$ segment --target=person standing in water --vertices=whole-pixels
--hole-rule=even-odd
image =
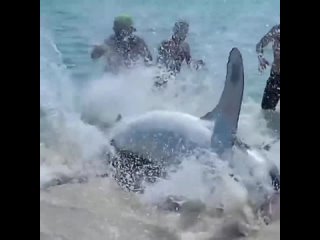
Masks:
[[[158,50],[158,54],[157,63],[161,66],[163,66],[174,75],[180,72],[182,64],[184,61],[190,66],[192,63],[196,69],[197,69],[205,63],[201,60],[196,61],[192,61],[191,57],[190,48],[189,44],[185,40],[188,34],[189,30],[189,24],[185,21],[177,21],[174,25],[173,30],[173,34],[170,39],[162,42]]]
[[[150,52],[148,47],[143,39],[133,34],[136,30],[133,26],[133,21],[131,17],[127,16],[119,16],[114,19],[113,28],[114,34],[104,41],[103,45],[95,46],[91,54],[91,58],[95,60],[103,56],[105,56],[107,60],[107,69],[113,72],[118,72],[120,67],[130,67],[140,60],[141,58],[147,66],[152,62],[152,56]]]
[[[262,110],[275,110],[278,103],[280,99],[280,24],[273,26],[265,36],[263,36],[256,46],[256,51],[258,55],[259,65],[259,70],[260,72],[266,69],[267,66],[271,64],[264,58],[263,54],[263,50],[269,43],[273,42],[273,51],[274,59],[271,68],[269,79],[267,81],[262,100],[261,104]]]

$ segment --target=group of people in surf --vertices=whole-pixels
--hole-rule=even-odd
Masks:
[[[103,44],[96,46],[95,45],[90,57],[95,60],[105,56],[107,70],[113,72],[117,72],[122,68],[130,68],[136,63],[142,60],[146,66],[151,66],[153,61],[152,55],[145,41],[140,37],[134,34],[136,30],[131,16],[119,16],[114,19],[113,26],[114,33],[108,38],[104,40]],[[156,60],[157,66],[166,70],[169,74],[174,76],[179,73],[184,62],[189,66],[198,69],[205,65],[203,60],[192,60],[189,44],[185,41],[189,31],[189,24],[185,21],[180,20],[175,23],[173,29],[173,34],[169,40],[162,41],[158,49],[158,55]],[[263,54],[263,50],[269,43],[273,42],[273,51],[274,59],[271,65],[271,71],[265,87],[261,105],[262,109],[267,110],[275,110],[280,98],[280,24],[272,27],[270,31],[265,35],[261,39],[256,46],[256,51],[258,55],[259,65],[259,71],[265,70],[270,64],[265,58]],[[155,85],[161,85],[167,81],[158,80]]]
[[[106,59],[107,70],[116,73],[124,68],[130,68],[137,63],[141,62],[147,66],[153,66],[153,57],[145,41],[140,37],[134,34],[136,30],[134,26],[132,18],[128,16],[119,16],[114,19],[113,26],[114,33],[100,45],[94,47],[91,54],[91,59],[98,59],[102,57]],[[185,41],[189,31],[189,24],[185,21],[177,21],[174,25],[171,38],[162,42],[158,49],[158,55],[156,60],[157,66],[161,67],[174,76],[179,73],[184,62],[189,66],[193,68],[198,69],[205,65],[204,61],[192,59],[189,44]],[[269,32],[259,41],[256,47],[259,63],[259,71],[265,70],[270,63],[265,59],[263,50],[269,43],[273,42],[273,47],[274,59],[271,65],[271,72],[265,88],[261,105],[263,110],[275,110],[277,104],[280,98],[280,24],[271,28]],[[124,176],[123,183],[135,185],[135,175],[142,174],[137,170],[146,165],[146,176],[157,177],[162,174],[161,166],[154,164],[148,159],[143,158],[143,154],[139,155],[139,151],[128,150],[118,145],[114,135],[110,143],[115,147],[118,156],[111,160],[114,167],[119,169],[120,177]],[[272,184],[277,193],[280,189],[280,176],[276,168],[269,171],[272,180]],[[239,53],[241,60],[241,71],[231,70],[227,70],[227,75],[230,74],[235,78],[241,78],[243,83],[243,67],[241,54]],[[251,148],[236,137],[234,143],[243,148],[249,149]],[[59,179],[59,184],[70,182],[69,178],[65,179]],[[129,133],[123,135],[125,139],[131,139],[130,130]],[[86,178],[80,178],[78,182],[83,182]],[[132,180],[127,178],[132,172]],[[146,123],[142,120],[142,127]],[[108,174],[104,174],[100,177],[108,176]],[[43,113],[40,107],[40,114],[45,114]],[[120,115],[116,121],[120,120]],[[223,127],[221,131],[226,131]],[[214,113],[214,110],[208,113]],[[267,201],[268,207],[270,201]],[[229,73],[234,71],[235,74]],[[141,149],[145,149],[144,145]],[[200,118],[205,120],[205,117]],[[227,133],[228,137],[231,134]]]

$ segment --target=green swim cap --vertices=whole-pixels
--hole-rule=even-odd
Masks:
[[[114,27],[113,25],[114,30],[117,30],[130,29],[134,31],[135,31],[135,28],[133,26],[133,21],[131,17],[126,15],[122,15],[117,17],[114,19]]]

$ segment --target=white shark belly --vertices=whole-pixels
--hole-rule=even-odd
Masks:
[[[211,133],[209,123],[191,115],[183,113],[160,111],[155,111],[143,115],[126,123],[115,130],[113,137],[113,141],[115,146],[120,149],[136,153],[143,156],[153,159],[166,159],[190,152],[198,148],[210,149]]]

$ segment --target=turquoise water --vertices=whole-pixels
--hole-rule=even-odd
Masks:
[[[79,173],[88,175],[103,172],[105,167],[101,158],[101,148],[108,148],[108,137],[83,121],[82,114],[107,122],[113,122],[119,113],[126,117],[156,109],[176,110],[200,116],[209,111],[217,104],[225,80],[227,57],[232,47],[239,48],[243,56],[245,72],[245,94],[239,122],[238,136],[250,145],[255,146],[274,141],[275,137],[268,129],[260,111],[260,103],[263,90],[269,74],[269,69],[262,74],[258,74],[258,63],[255,51],[255,45],[266,32],[275,24],[279,23],[280,5],[278,0],[66,0],[40,0],[40,93],[41,105],[48,115],[41,120],[40,149],[40,187],[61,175],[73,176]],[[122,240],[133,236],[137,239],[166,239],[159,237],[150,237],[148,233],[171,230],[181,237],[168,237],[168,239],[214,239],[218,220],[199,218],[200,224],[195,230],[183,229],[175,219],[179,217],[165,213],[149,211],[141,201],[120,191],[106,179],[99,179],[87,184],[53,187],[52,191],[41,191],[41,214],[40,225],[42,234],[61,239],[104,239],[108,236]],[[176,84],[170,85],[166,91],[156,94],[150,90],[150,80],[154,76],[152,70],[140,68],[115,76],[103,73],[103,62],[91,62],[90,53],[93,45],[101,42],[112,33],[112,25],[114,17],[120,14],[130,14],[134,20],[138,35],[144,38],[155,58],[156,49],[161,41],[169,38],[174,21],[180,18],[188,20],[190,24],[190,33],[187,39],[190,44],[192,57],[205,60],[208,71],[194,72],[183,69]],[[171,181],[165,182],[150,190],[152,197],[172,193],[179,193],[202,198],[207,196],[206,187],[202,182],[202,169],[187,161],[185,169]],[[221,187],[220,200],[227,205],[241,203],[245,198],[245,192],[233,182]],[[280,141],[277,141],[269,152],[265,153],[269,159],[280,167]],[[235,165],[241,168],[243,155],[235,155],[239,161]],[[271,46],[266,52],[267,59],[272,60]],[[208,205],[219,200],[209,198]],[[274,235],[267,235],[264,239],[275,239]]]
[[[219,64],[225,59],[231,47],[238,47],[243,53],[246,70],[248,94],[252,96],[258,101],[261,96],[267,74],[260,76],[257,71],[257,61],[255,53],[255,45],[260,38],[273,25],[279,22],[279,0],[189,0],[179,0],[175,1],[159,0],[148,1],[138,0],[134,1],[128,0],[71,0],[67,1],[57,0],[53,1],[41,0],[41,27],[48,32],[61,53],[63,63],[69,69],[73,79],[78,80],[86,80],[96,73],[97,68],[88,56],[93,44],[102,42],[104,38],[112,33],[112,22],[114,17],[119,14],[125,13],[133,16],[139,35],[143,37],[154,52],[160,42],[170,36],[172,26],[175,20],[179,18],[187,19],[190,23],[190,35],[188,39],[191,45],[192,53],[195,58],[201,58],[205,59],[211,71],[224,73]]]
[[[70,0],[66,1],[58,0],[41,0],[40,15],[41,20],[40,31],[40,50],[41,104],[59,111],[63,110],[72,115],[72,119],[81,119],[76,114],[81,114],[84,105],[90,109],[95,109],[98,114],[111,112],[109,118],[113,119],[117,114],[114,109],[128,115],[156,108],[184,111],[197,115],[202,114],[211,109],[216,103],[223,85],[226,71],[226,62],[228,54],[232,47],[239,48],[243,56],[245,71],[245,85],[244,106],[241,114],[239,131],[246,135],[246,130],[242,130],[241,123],[245,126],[254,125],[264,134],[263,124],[259,117],[260,101],[269,70],[260,75],[257,69],[258,63],[255,51],[255,45],[264,34],[275,24],[279,23],[279,0],[179,0],[173,1],[161,0]],[[204,59],[207,64],[208,71],[204,73],[191,73],[184,71],[181,78],[189,80],[189,90],[183,92],[174,89],[165,96],[155,97],[144,85],[150,81],[148,70],[139,69],[132,73],[118,77],[111,76],[103,77],[103,62],[95,63],[90,60],[90,52],[93,45],[101,42],[112,33],[112,25],[114,17],[123,13],[132,15],[137,29],[137,34],[144,38],[155,58],[158,45],[163,40],[169,38],[174,21],[181,18],[188,20],[190,24],[190,33],[187,39],[190,44],[193,57]],[[268,59],[272,61],[272,54],[270,49],[265,51]],[[175,97],[174,91],[179,91],[180,98]]]
[[[40,69],[41,87],[40,96],[42,105],[57,112],[65,112],[70,119],[65,121],[70,125],[83,124],[80,116],[85,111],[89,111],[91,115],[113,121],[119,112],[126,116],[147,111],[153,109],[165,109],[183,111],[197,115],[201,115],[210,110],[216,104],[222,89],[226,72],[226,63],[229,52],[233,46],[239,48],[243,56],[245,71],[245,86],[244,103],[240,118],[239,132],[242,136],[251,138],[251,132],[255,132],[257,136],[252,136],[253,143],[269,139],[265,125],[260,113],[260,101],[266,80],[269,75],[269,70],[261,74],[257,73],[258,63],[255,51],[255,45],[263,35],[275,24],[279,23],[279,0],[178,0],[174,1],[162,0],[134,0],[70,0],[66,1],[58,0],[41,0],[40,16],[41,20],[40,31]],[[90,53],[93,45],[101,42],[112,33],[112,25],[114,17],[123,13],[132,15],[137,29],[137,34],[144,38],[155,58],[156,49],[161,41],[170,37],[172,27],[175,20],[182,18],[188,20],[190,24],[190,33],[187,39],[191,45],[192,57],[204,59],[207,65],[208,71],[199,73],[191,73],[185,70],[181,74],[181,82],[186,81],[187,85],[184,90],[172,88],[162,96],[157,96],[151,92],[147,85],[152,77],[147,70],[141,69],[119,76],[103,76],[103,62],[91,62]],[[272,54],[270,46],[266,53],[268,59],[272,60]],[[81,132],[83,128],[79,127],[77,131]],[[91,133],[98,137],[100,133]],[[179,98],[175,97],[179,93]]]

